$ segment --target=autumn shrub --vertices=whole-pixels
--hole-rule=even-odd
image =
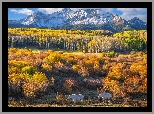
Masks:
[[[78,74],[83,77],[88,76],[89,76],[89,72],[85,67],[81,67],[78,71]]]
[[[112,48],[109,52],[102,52],[102,54],[82,54],[64,53],[60,53],[49,50],[48,52],[38,53],[34,53],[28,50],[21,49],[19,50],[15,48],[8,49],[9,58],[8,61],[8,81],[9,95],[20,93],[23,91],[23,95],[27,97],[31,98],[41,95],[46,89],[49,85],[49,82],[45,75],[50,76],[52,72],[57,73],[57,78],[58,76],[60,81],[62,77],[64,72],[70,73],[74,76],[78,73],[82,78],[86,76],[91,76],[85,78],[89,81],[82,82],[79,84],[90,88],[96,86],[102,85],[98,81],[94,79],[89,79],[92,77],[96,77],[100,75],[106,78],[103,78],[102,82],[104,89],[105,89],[112,93],[114,97],[121,95],[121,91],[124,90],[129,93],[132,92],[136,92],[147,93],[147,54],[140,52],[138,52],[135,54],[124,55],[122,54],[117,57],[114,56],[116,52],[112,51],[113,47],[109,47]],[[56,85],[60,89],[62,84],[66,91],[72,92],[74,85],[70,83],[65,82],[59,85],[57,80]],[[112,44],[115,42],[110,40]],[[57,70],[59,72],[53,72]],[[61,71],[64,71],[61,75]],[[122,84],[124,88],[122,90]],[[108,45],[110,44],[108,41]],[[59,91],[63,91],[61,90],[59,89]],[[116,45],[118,44],[113,44]]]
[[[10,75],[14,73],[20,73],[21,70],[18,68],[13,66],[9,66],[8,64],[8,75]]]
[[[143,52],[141,51],[137,52],[136,54],[138,57],[142,57],[143,56]]]
[[[59,54],[50,54],[50,55],[44,58],[44,62],[48,63],[49,64],[55,64],[53,63],[58,62],[62,59],[61,58]]]
[[[128,78],[124,80],[125,87],[127,88],[127,92],[131,93],[135,92],[139,92],[138,89],[139,85],[140,87],[140,81],[141,83],[140,77],[136,76],[131,76],[133,77],[128,77]]]
[[[8,75],[16,74],[20,74],[21,73],[23,68],[25,67],[26,68],[28,64],[26,62],[22,61],[13,60],[9,60],[8,63]]]
[[[143,62],[142,60],[143,64],[145,64],[147,63],[147,55],[145,53],[143,56]]]
[[[99,61],[95,61],[93,66],[94,70],[95,71],[99,71],[100,70],[100,66]]]
[[[71,92],[72,91],[72,87],[74,83],[74,80],[68,79],[64,81],[63,86],[64,87],[66,91]]]
[[[68,58],[66,61],[67,64],[70,65],[74,64],[74,62],[73,58]]]
[[[29,75],[26,71],[25,73],[16,73],[18,74],[13,73],[13,74],[8,76],[8,84],[9,84],[8,86],[9,90],[8,90],[10,94],[15,92],[18,93],[22,93],[20,92],[24,91],[24,95],[26,96],[32,92],[33,96],[35,97],[35,96],[40,94],[41,93],[37,94],[34,93],[41,92],[45,92],[45,91],[48,86],[49,82],[46,76],[44,76],[46,75],[40,72],[36,72],[32,74],[31,71]],[[30,87],[35,87],[35,89],[30,89],[26,88],[27,87],[29,86],[22,86],[25,84],[29,83],[30,85]],[[27,91],[26,89],[29,89],[28,90],[29,91]],[[22,90],[23,88],[24,90]],[[29,93],[25,93],[27,92]],[[31,90],[33,90],[31,91],[30,90]]]
[[[33,76],[26,73],[21,73],[17,72],[19,73],[13,73],[8,76],[8,92],[10,96],[13,95],[15,95],[15,97],[19,97],[17,96],[22,94],[22,86],[23,84],[28,82],[28,80]]]
[[[67,102],[67,98],[66,98],[61,94],[57,93],[55,100],[56,103],[60,105],[66,104]]]
[[[30,83],[25,83],[24,85],[23,83],[22,90],[22,91],[25,97],[30,98],[35,98],[37,93],[35,92],[37,92],[39,88],[34,84]]]
[[[40,69],[38,70],[42,69],[42,65],[43,63],[47,63],[43,58],[43,60],[39,58],[35,59],[33,62],[33,66],[38,69]]]
[[[48,80],[45,74],[41,72],[35,72],[30,80],[31,81],[38,84],[48,83]]]
[[[113,97],[117,97],[119,95],[121,91],[120,86],[118,81],[110,79],[111,78],[106,77],[102,79],[102,83],[103,87],[104,90],[108,90],[113,96]]]
[[[133,63],[130,68],[130,71],[135,72],[140,72],[138,73],[142,76],[146,76],[147,74],[147,65],[142,63],[141,65],[138,61],[137,63]]]
[[[106,57],[104,61],[105,64],[108,64],[109,63],[111,59],[108,57]]]
[[[14,60],[10,60],[9,62],[8,60],[8,65],[11,66],[18,67],[16,68],[22,69],[20,68],[24,67],[28,65],[24,62],[26,61],[20,61]]]
[[[80,65],[73,65],[72,68],[74,71],[78,71],[81,67]]]
[[[110,78],[114,79],[119,80],[124,77],[122,72],[120,68],[116,66],[117,67],[114,66],[109,68],[112,69],[108,72],[107,76]]]
[[[142,80],[142,83],[139,88],[138,87],[139,92],[143,93],[147,93],[147,78],[146,78]]]
[[[34,56],[28,56],[30,55],[26,56],[22,56],[20,60],[24,61],[27,65],[31,66],[35,66],[35,62],[36,58],[35,60]]]
[[[31,92],[32,92],[32,96],[35,97],[38,95],[41,95],[41,93],[45,92],[48,86],[49,82],[46,76],[41,72],[35,72],[32,77],[27,78],[27,83],[32,84],[30,85],[31,87],[30,91],[29,88],[25,88],[29,86],[25,86],[23,87],[24,89],[24,95],[26,96]],[[29,93],[26,93],[27,92]]]
[[[82,55],[78,55],[78,60],[83,60],[85,57]]]
[[[101,68],[107,72],[109,72],[109,68],[111,67],[110,64],[105,64],[102,66],[103,67]]]
[[[21,71],[24,73],[28,73],[28,74],[32,75],[36,72],[38,72],[38,70],[32,66],[26,66],[24,67],[23,67]]]
[[[23,54],[23,50],[22,49],[18,49],[16,53],[16,56],[22,56]]]
[[[43,63],[42,65],[42,69],[46,71],[48,71],[52,70],[52,65],[46,64],[48,63]]]
[[[17,58],[19,56],[32,56],[33,53],[32,52],[30,49],[18,49],[15,54],[16,54]]]
[[[12,73],[12,74],[8,76],[8,94],[10,95],[15,93],[17,96],[17,94],[22,92],[21,91],[20,87],[21,89],[22,79],[19,75],[19,74]]]
[[[89,72],[93,72],[94,71],[94,61],[89,59],[90,60],[85,60],[84,65],[88,70]],[[80,64],[79,66],[81,66]],[[96,66],[96,63],[95,65]],[[95,67],[95,68],[96,68],[96,67]]]
[[[16,48],[8,48],[8,55],[15,54],[16,53],[18,49]]]
[[[54,65],[55,68],[58,69],[64,69],[65,67],[65,65],[61,62],[56,62]]]

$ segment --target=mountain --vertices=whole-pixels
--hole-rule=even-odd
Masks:
[[[136,17],[135,17],[132,19],[127,21],[128,26],[129,25],[134,29],[147,29],[147,24],[148,23],[144,22],[138,18]]]
[[[130,29],[136,29],[138,30],[147,28],[147,24],[138,18],[136,18],[136,17],[130,20],[126,21],[116,14],[115,14],[108,12],[103,11],[101,8],[93,9],[79,9],[78,11],[74,11],[69,8],[64,8],[60,11],[58,11],[51,14],[45,14],[39,11],[34,13],[30,15],[25,18],[18,20],[20,21],[14,20],[8,20],[8,27],[42,27],[56,29],[79,29],[83,30],[85,29],[92,30],[96,30],[101,29],[108,30],[114,32]]]

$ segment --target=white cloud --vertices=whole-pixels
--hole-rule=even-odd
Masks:
[[[101,9],[99,8],[71,8],[71,10],[76,11],[80,9]],[[102,10],[107,12],[111,12],[114,8],[101,8]]]
[[[147,22],[147,9],[145,8],[118,8],[116,9],[122,12],[122,15],[118,15],[121,16],[123,19],[128,20],[129,20],[135,17],[137,17],[142,20],[142,21]]]
[[[38,8],[38,10],[47,14],[50,14],[57,11],[60,11],[64,8]]]
[[[108,12],[112,12],[114,8],[102,8],[103,11]]]
[[[47,14],[51,14],[58,11],[60,11],[64,8],[38,8],[37,10]],[[74,11],[78,11],[80,9],[101,9],[99,8],[69,8]],[[111,12],[114,8],[100,8],[103,10],[107,12]]]
[[[71,10],[76,11],[77,11],[81,8],[71,8]]]
[[[71,10],[76,11],[78,11],[80,9],[97,9],[95,8],[71,8]]]
[[[60,11],[64,8],[38,8],[38,12],[39,11],[49,14],[59,11]],[[78,11],[80,9],[97,9],[95,8],[69,8],[74,11]]]
[[[38,11],[44,12],[45,13],[50,14],[57,11],[60,11],[64,8],[38,8]],[[78,11],[80,9],[100,9],[98,8],[69,8],[74,11]],[[113,8],[101,8],[105,11],[109,11],[107,12],[112,11]]]
[[[30,15],[35,12],[33,12],[33,11],[26,8],[22,8],[24,9],[18,9],[20,10],[14,9],[10,9],[10,11],[15,13],[20,14]]]
[[[122,12],[122,15],[118,15],[121,16],[123,19],[128,20],[129,20],[135,17],[137,17],[144,21],[145,22],[147,22],[147,9],[145,8],[118,8],[116,9]],[[57,11],[60,11],[64,8],[38,8],[38,11],[40,11],[44,13],[49,14],[53,13]],[[80,9],[101,9],[99,8],[71,8],[71,10],[76,11],[78,11]],[[114,8],[101,8],[103,11],[108,12],[113,12]]]

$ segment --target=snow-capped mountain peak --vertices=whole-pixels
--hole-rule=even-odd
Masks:
[[[25,18],[21,19],[18,21],[8,21],[9,26],[15,26],[16,23],[18,23],[18,25],[23,26],[41,27],[57,27],[65,25],[69,25],[73,26],[77,25],[81,25],[81,24],[86,26],[89,25],[95,26],[99,25],[106,26],[110,26],[111,24],[115,26],[122,24],[130,25],[131,27],[135,27],[140,24],[139,28],[142,29],[142,28],[146,29],[146,25],[143,21],[138,18],[134,18],[130,20],[126,21],[116,14],[111,14],[113,13],[103,11],[101,8],[93,9],[83,8],[76,11],[71,10],[73,9],[68,8],[64,8],[60,11],[58,11],[51,14],[45,14],[39,11],[34,13],[30,15]]]

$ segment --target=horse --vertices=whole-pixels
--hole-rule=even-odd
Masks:
[[[73,95],[70,95],[69,94],[68,99],[72,99],[75,104],[77,102],[75,101],[80,101],[80,99],[83,103],[83,98],[85,97],[81,94],[76,95],[78,94],[71,94]]]
[[[98,98],[99,100],[103,99],[103,101],[107,101],[108,104],[108,100],[112,98],[112,95],[111,94],[107,92],[104,92],[100,94],[99,93]]]

